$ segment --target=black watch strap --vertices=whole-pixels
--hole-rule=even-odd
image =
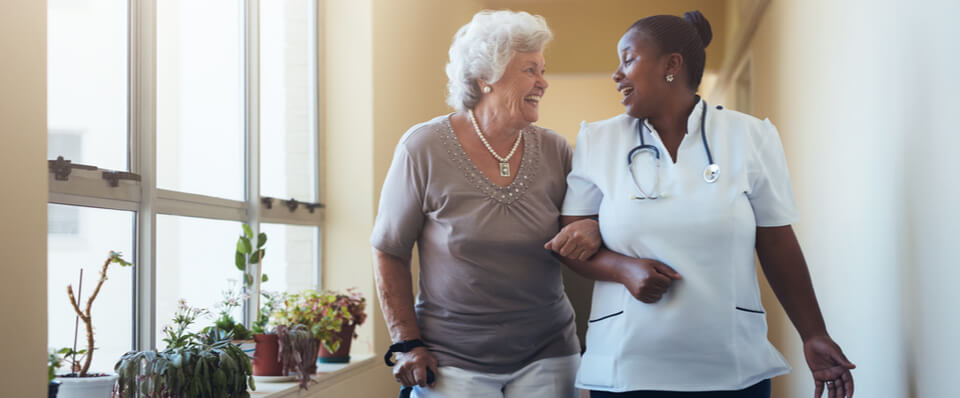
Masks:
[[[403,341],[392,344],[389,348],[387,352],[384,356],[384,360],[387,366],[393,366],[396,364],[392,361],[393,353],[404,353],[408,352],[413,349],[419,347],[425,347],[425,343],[419,339],[414,339],[412,340]]]

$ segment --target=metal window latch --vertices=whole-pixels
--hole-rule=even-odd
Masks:
[[[56,160],[48,160],[48,165],[49,171],[53,172],[55,180],[60,181],[67,181],[72,170],[74,168],[86,170],[96,170],[98,167],[72,163],[71,160],[64,159],[64,156],[58,156]]]
[[[301,206],[305,207],[311,214],[315,212],[315,209],[325,207],[323,204],[319,203],[300,202],[293,198],[286,200],[278,199],[282,205],[286,207],[291,213],[296,211]],[[267,209],[272,209],[274,198],[273,197],[261,197],[261,204]]]
[[[102,173],[102,178],[108,181],[111,187],[118,187],[119,183],[119,180],[127,180],[140,181],[141,177],[137,174],[128,172],[116,171],[104,170]]]
[[[314,213],[315,208],[322,208],[326,207],[323,204],[319,203],[304,203],[305,206],[311,214]]]

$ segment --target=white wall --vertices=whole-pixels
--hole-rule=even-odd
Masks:
[[[770,118],[780,129],[802,218],[795,226],[808,262],[829,331],[859,368],[855,371],[857,397],[937,397],[960,396],[960,389],[952,378],[960,348],[956,335],[958,320],[954,306],[960,296],[950,288],[960,282],[959,257],[954,253],[960,212],[955,206],[958,190],[953,156],[960,141],[952,126],[957,101],[950,95],[957,91],[956,64],[960,59],[950,44],[960,30],[952,19],[960,7],[955,2],[835,1],[819,0],[800,2],[772,0],[747,52],[753,69],[755,115]],[[796,333],[769,291],[764,300],[770,310],[771,339],[787,355],[795,372],[774,381],[774,396],[811,396],[813,387]]]
[[[27,0],[6,0],[0,3],[0,52],[4,60],[0,63],[0,136],[4,149],[0,161],[0,185],[4,193],[0,197],[0,219],[4,223],[0,233],[0,252],[4,253],[0,268],[0,302],[3,306],[3,326],[0,337],[3,352],[0,364],[0,383],[5,397],[39,397],[45,395],[46,387],[46,212],[47,190],[46,139],[46,2]]]
[[[896,232],[906,246],[906,255],[901,258],[901,285],[908,285],[903,311],[902,338],[907,341],[908,388],[914,397],[960,397],[956,363],[960,355],[960,311],[956,308],[960,300],[960,271],[957,267],[960,263],[957,246],[960,241],[960,181],[957,168],[960,142],[957,125],[960,83],[957,72],[960,61],[956,40],[960,32],[956,17],[960,11],[960,3],[944,1],[927,1],[908,6],[897,3],[896,12],[902,25],[897,45],[903,65],[903,98],[897,101],[904,122],[894,128],[903,139],[903,166],[906,176],[901,197],[906,224],[904,230]]]

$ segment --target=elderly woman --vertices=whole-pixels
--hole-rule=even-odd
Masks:
[[[394,345],[390,352],[401,352],[393,374],[404,386],[414,386],[413,397],[571,397],[575,395],[574,381],[580,350],[575,334],[574,313],[562,287],[561,264],[542,246],[559,231],[559,216],[573,153],[568,143],[556,133],[531,124],[538,120],[539,103],[547,88],[543,49],[552,36],[543,18],[523,12],[482,11],[456,33],[449,52],[447,103],[458,111],[411,127],[400,140],[382,190],[379,211],[372,235],[378,293]],[[416,242],[420,254],[419,294],[414,305],[410,266],[411,249]],[[599,235],[592,241],[585,240],[577,246],[599,247]],[[437,375],[435,383],[428,383],[428,369]]]
[[[705,69],[705,48],[713,37],[708,20],[697,10],[684,16],[658,15],[640,19],[623,34],[616,48],[620,64],[612,76],[626,113],[581,127],[563,208],[564,222],[598,217],[605,248],[586,262],[568,260],[572,269],[596,280],[584,358],[576,384],[592,391],[591,397],[632,397],[769,398],[771,378],[791,370],[767,338],[766,316],[761,303],[754,260],[755,251],[767,279],[800,336],[818,397],[825,388],[830,398],[853,397],[852,364],[827,332],[798,241],[790,225],[797,220],[797,210],[778,133],[773,124],[720,106],[712,107],[695,94]],[[570,255],[564,232],[546,246]]]

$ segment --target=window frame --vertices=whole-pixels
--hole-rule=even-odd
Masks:
[[[261,222],[317,227],[314,268],[314,286],[322,286],[322,245],[324,210],[322,206],[297,206],[293,211],[276,199],[269,207],[260,195],[259,66],[259,20],[260,0],[243,1],[244,139],[244,200],[234,200],[157,188],[156,84],[157,38],[156,34],[157,0],[128,0],[128,41],[127,112],[128,170],[140,179],[119,179],[115,188],[106,183],[104,175],[109,170],[72,168],[66,181],[56,179],[51,161],[48,203],[129,211],[135,211],[134,235],[133,302],[132,348],[138,350],[154,349],[158,340],[156,312],[156,227],[158,214],[245,222],[258,234]],[[319,56],[322,52],[318,38],[321,31],[317,0],[306,0],[310,10],[309,33],[310,60],[308,84],[310,88],[310,125],[314,144],[312,161],[315,199],[322,203],[322,137],[320,126],[321,89],[317,83],[320,79]],[[244,323],[249,326],[256,313],[255,303],[261,287],[258,279],[244,307]],[[256,276],[259,264],[252,264],[246,271]]]

